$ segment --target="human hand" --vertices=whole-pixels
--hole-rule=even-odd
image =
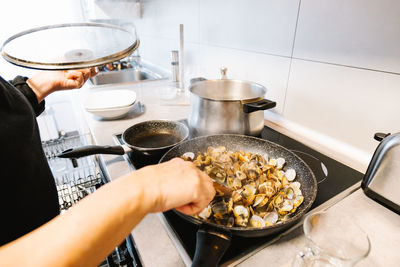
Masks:
[[[167,162],[142,168],[135,172],[135,177],[141,177],[142,186],[145,191],[146,199],[150,206],[150,212],[156,212],[165,211],[174,208],[184,213],[189,215],[198,213],[204,209],[214,197],[215,191],[212,181],[205,173],[201,171],[192,163],[179,158],[175,158]]]
[[[39,103],[48,95],[55,91],[72,89],[81,88],[87,80],[91,77],[95,76],[98,72],[97,68],[90,68],[86,69],[75,70],[59,71],[42,71],[36,74],[27,80],[27,83],[36,95]]]

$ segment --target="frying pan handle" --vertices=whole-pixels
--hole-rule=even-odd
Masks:
[[[68,149],[57,155],[57,157],[64,158],[76,158],[97,154],[111,154],[124,155],[125,153],[123,146],[103,146],[90,145],[86,146],[75,148]]]
[[[231,239],[229,235],[222,233],[214,231],[208,231],[204,229],[200,229],[197,231],[196,248],[194,258],[192,263],[192,267],[202,267],[206,266],[209,267],[218,266],[220,260],[230,244]]]
[[[249,113],[260,110],[264,110],[273,108],[276,106],[276,102],[270,100],[264,99],[254,102],[248,103],[243,104],[243,110],[245,113]]]

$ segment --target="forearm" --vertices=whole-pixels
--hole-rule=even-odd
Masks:
[[[111,252],[114,247],[118,246],[134,227],[150,210],[150,205],[146,205],[145,193],[141,190],[143,186],[140,179],[125,176],[112,183],[102,187],[94,194],[88,196],[63,215],[59,216],[40,228],[21,238],[4,246],[0,250],[0,266],[7,266],[79,266],[96,266]],[[20,256],[21,250],[25,253],[24,257]]]

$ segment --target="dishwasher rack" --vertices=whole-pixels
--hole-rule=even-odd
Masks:
[[[72,132],[62,135],[60,138],[41,142],[47,159],[55,180],[59,198],[60,209],[62,213],[69,209],[74,204],[89,194],[94,192],[103,183],[101,172],[97,162],[94,156],[85,157],[77,159],[72,159],[58,158],[56,155],[67,149],[73,148],[89,144],[90,136],[88,135],[81,135],[77,132]]]
[[[64,133],[58,138],[42,142],[42,146],[49,165],[54,177],[57,189],[61,214],[62,214],[80,200],[92,193],[101,186],[105,184],[109,181],[102,174],[101,169],[95,156],[84,157],[77,159],[72,159],[58,158],[57,155],[66,149],[78,147],[91,144],[89,134],[83,135],[75,131],[73,132]],[[138,267],[142,266],[140,257],[137,251],[136,245],[131,235],[130,235],[98,266],[103,267]]]

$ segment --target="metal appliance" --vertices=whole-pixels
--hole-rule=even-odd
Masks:
[[[362,183],[362,187],[366,195],[384,206],[397,213],[400,214],[400,197],[398,190],[400,187],[400,180],[398,176],[400,169],[400,133],[392,134],[386,134],[380,138],[376,136],[380,133],[376,133],[375,139],[382,141],[377,148],[369,165]]]

